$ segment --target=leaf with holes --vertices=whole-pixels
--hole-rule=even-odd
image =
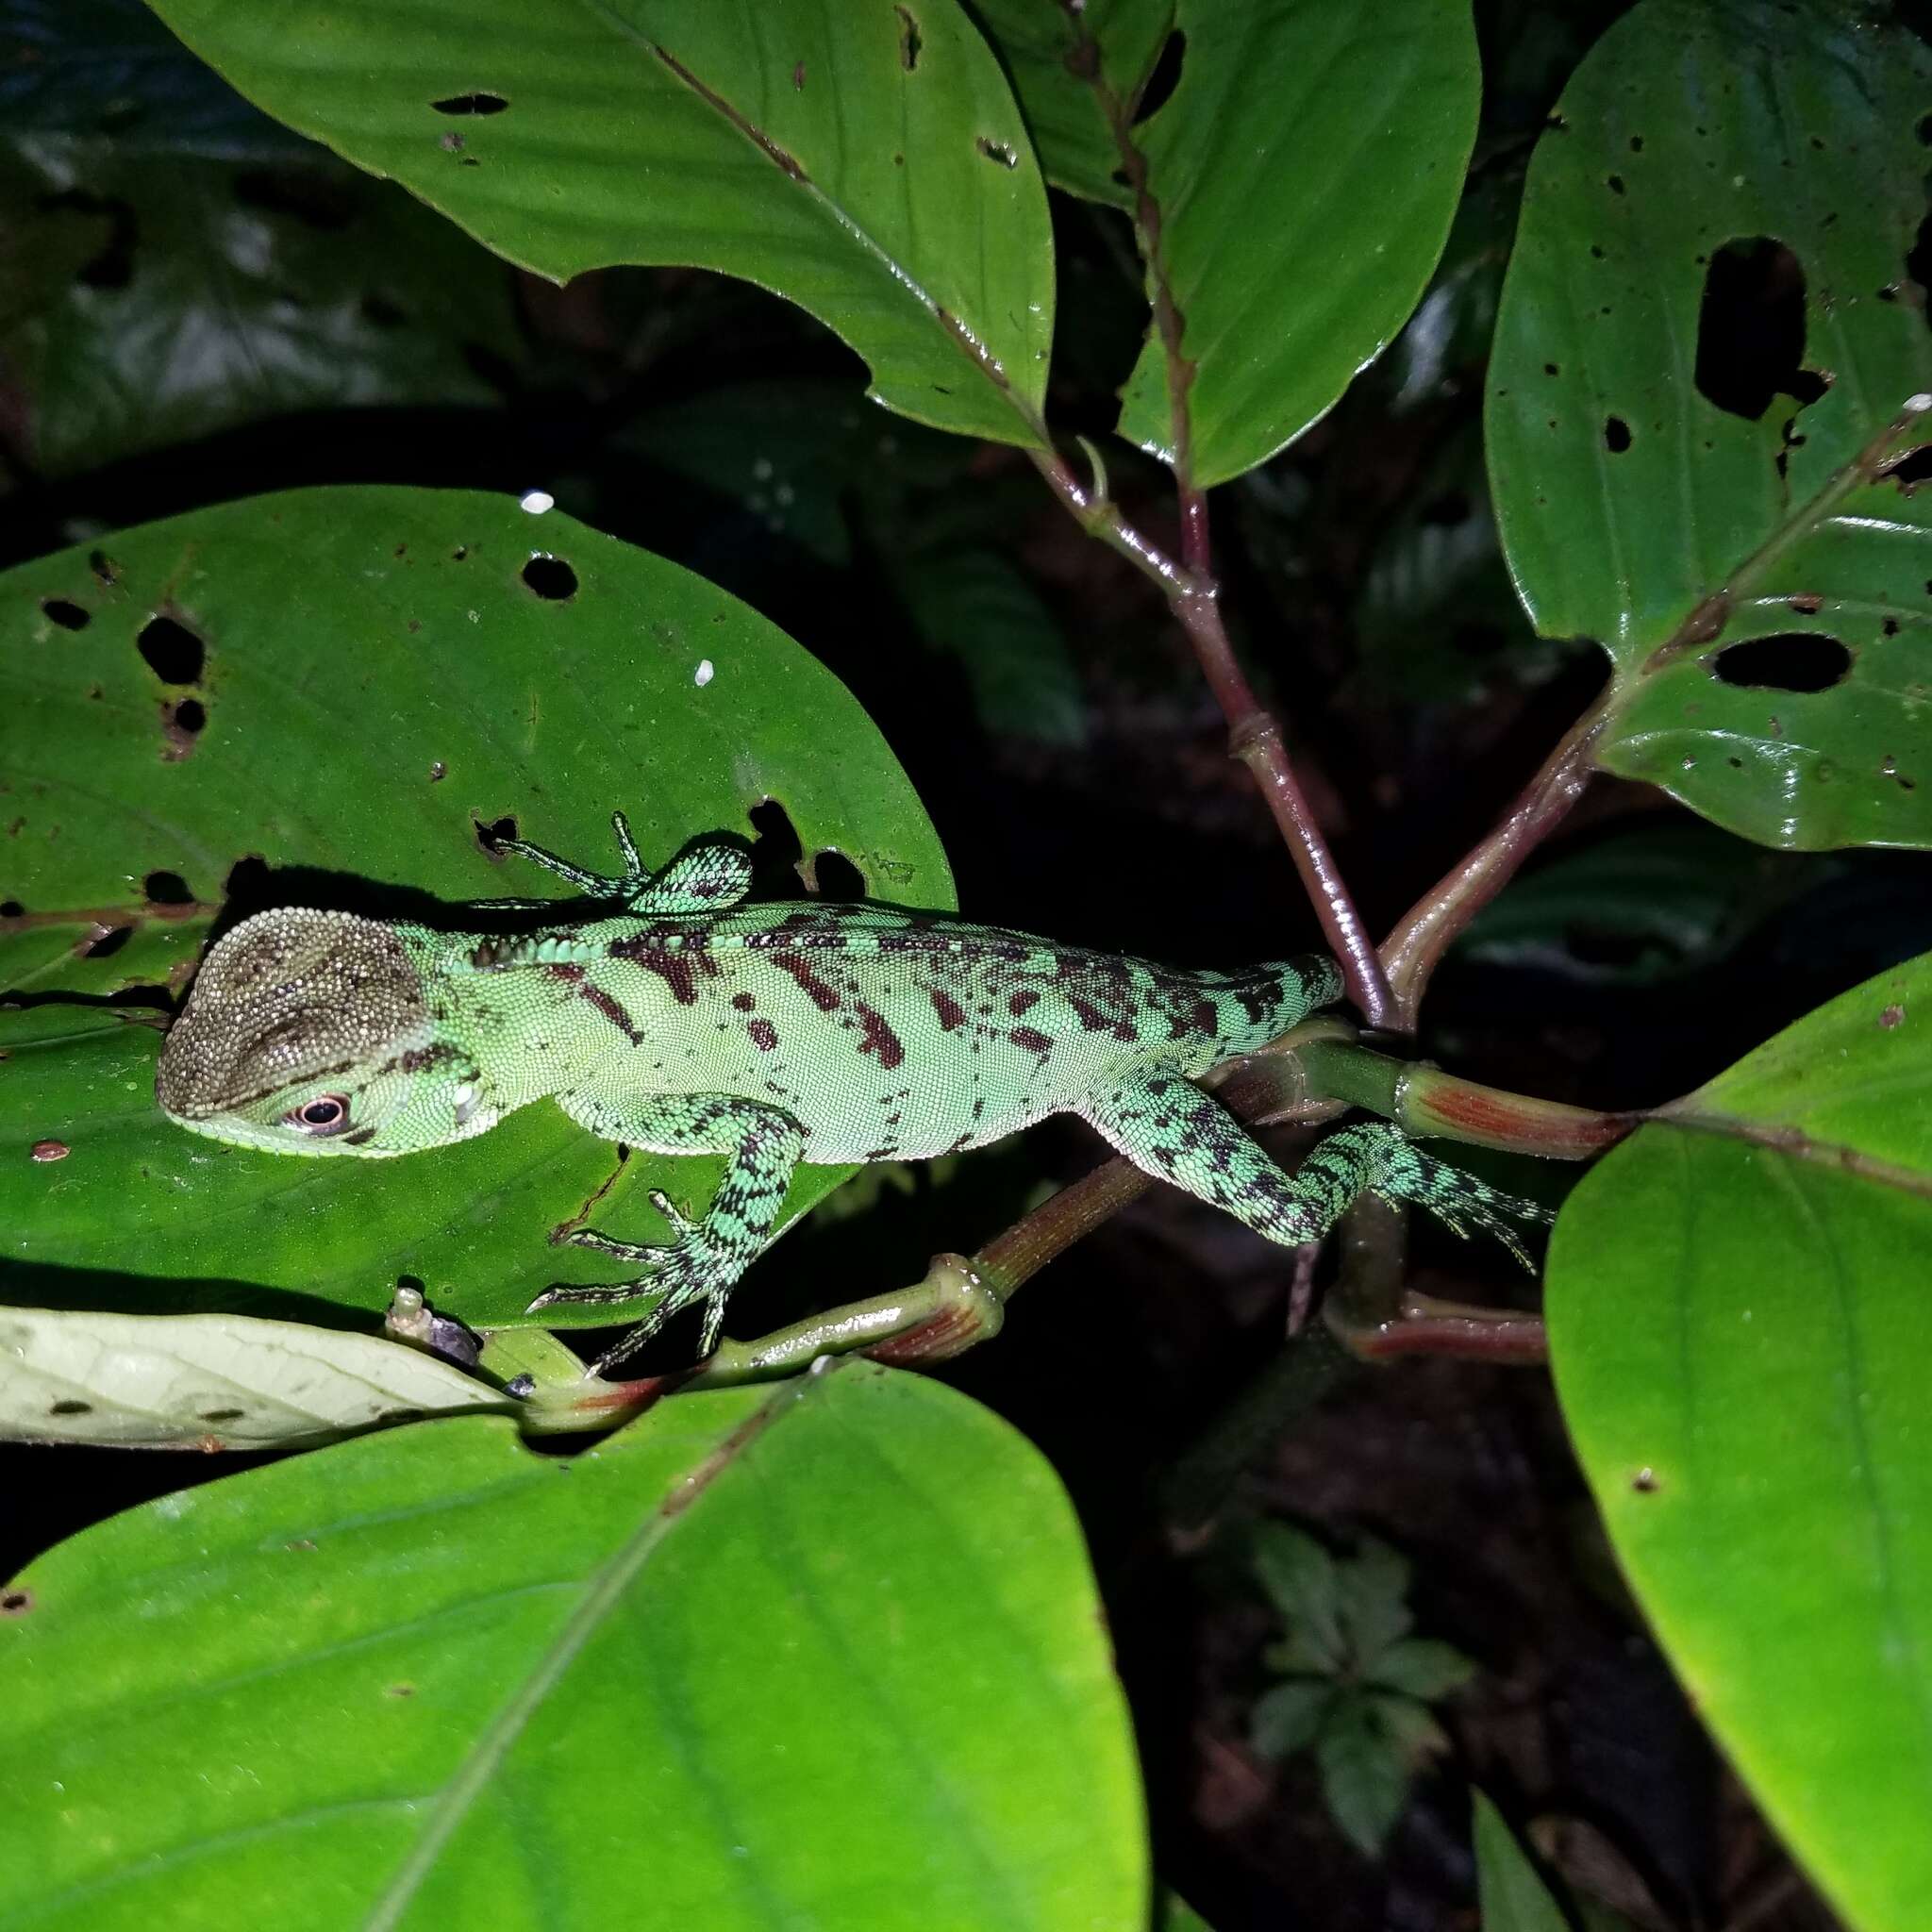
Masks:
[[[1917,1927],[1932,1883],[1932,1840],[1922,1827],[1932,1783],[1932,1481],[1924,1438],[1932,1388],[1924,1347],[1925,1259],[1932,1247],[1932,954],[1863,984],[1809,1015],[1617,1147],[1566,1202],[1549,1251],[1548,1322],[1557,1391],[1577,1451],[1631,1586],[1697,1706],[1780,1831],[1851,1924],[1869,1932]]]
[[[1932,105],[1932,52],[1906,28],[1855,20],[1829,3],[1645,1],[1611,29],[1571,83],[1533,160],[1491,365],[1487,420],[1494,499],[1511,571],[1541,632],[1599,639],[1616,666],[1612,716],[1596,756],[1609,769],[1659,785],[1726,828],[1784,848],[1932,843],[1932,681],[1924,669],[1932,623],[1932,517],[1911,486],[1932,431],[1908,419],[1909,400],[1932,390],[1932,339],[1924,318],[1925,117]]]
[[[777,799],[808,856],[837,848],[878,898],[947,908],[952,888],[941,850],[891,754],[843,688],[773,626],[702,578],[563,518],[479,494],[353,488],[293,492],[201,511],[61,553],[0,576],[0,647],[15,669],[0,722],[0,987],[50,1002],[0,1015],[0,1224],[8,1231],[9,1299],[145,1307],[217,1305],[298,1314],[308,1297],[375,1311],[408,1275],[446,1310],[478,1325],[509,1320],[558,1276],[592,1278],[611,1266],[575,1249],[562,1271],[545,1234],[590,1212],[614,1232],[659,1238],[648,1188],[702,1207],[720,1162],[629,1159],[541,1105],[473,1141],[403,1161],[301,1160],[228,1148],[170,1127],[154,1107],[155,1008],[186,981],[215,914],[290,901],[462,922],[447,903],[546,889],[546,876],[487,856],[476,828],[500,825],[599,868],[615,860],[608,814],[623,808],[653,864],[705,829],[749,830],[748,814]],[[846,1170],[804,1168],[789,1207],[798,1212]]]
[[[516,1412],[520,1402],[430,1354],[377,1336],[231,1315],[147,1316],[37,1308],[0,1308],[0,1440],[212,1450],[292,1447],[421,1417],[479,1411]]]
[[[0,349],[24,394],[27,449],[38,468],[58,475],[304,408],[400,403],[471,403],[496,397],[481,368],[511,365],[519,351],[507,269],[395,189],[371,182],[321,152],[265,167],[122,150],[118,145],[39,136],[10,154],[0,147],[0,198],[23,210],[16,247],[0,256]]]
[[[89,1530],[40,1558],[0,1596],[0,1793],[10,1856],[0,1861],[0,1922],[95,1932],[249,1922],[294,1932],[366,1927],[567,1932],[632,1922],[627,1897],[664,1925],[1139,1930],[1150,1907],[1133,1740],[1075,1518],[1050,1469],[1007,1424],[943,1386],[866,1365],[755,1391],[681,1396],[573,1461],[530,1454],[503,1420],[456,1421],[390,1431],[173,1495]]]
[[[1116,127],[1124,121],[1130,125],[1173,25],[1176,0],[1091,0],[1084,7],[1041,6],[1037,0],[979,0],[974,12],[1003,58],[1048,179],[1054,186],[1087,199],[1131,208],[1134,200],[1123,165]]]
[[[1159,224],[1154,279],[1177,312],[1188,433],[1180,448],[1158,296],[1154,325],[1124,392],[1119,432],[1205,487],[1236,476],[1266,459],[1329,409],[1356,374],[1385,348],[1426,288],[1454,217],[1475,129],[1479,73],[1470,8],[1459,0],[1388,0],[1374,8],[1283,0],[1235,8],[1217,0],[1180,0],[1175,25],[1185,40],[1175,91],[1135,133]]]
[[[159,15],[251,100],[375,174],[394,177],[509,260],[560,281],[600,264],[672,262],[735,274],[798,303],[844,338],[871,365],[874,395],[891,408],[946,430],[1037,445],[1053,328],[1052,245],[1042,181],[1019,113],[995,58],[954,0],[798,0],[779,10],[625,0],[589,9],[562,0],[418,0],[405,10],[377,0],[333,0],[292,15],[233,8],[222,0],[156,0]]]

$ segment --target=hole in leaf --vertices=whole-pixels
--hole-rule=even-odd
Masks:
[[[436,112],[453,116],[489,116],[504,111],[509,105],[508,98],[496,93],[479,91],[440,99],[430,104]]]
[[[1017,168],[1018,156],[1009,144],[983,136],[976,137],[975,145],[983,156],[1008,169]]]
[[[1906,255],[1904,264],[1907,275],[1923,291],[1932,292],[1932,212],[1928,212],[1918,228],[1912,246]]]
[[[231,191],[237,202],[259,211],[291,219],[317,232],[339,233],[351,225],[355,211],[352,201],[335,184],[322,176],[293,170],[246,170],[235,175]]]
[[[1621,196],[1626,192],[1626,187],[1624,179],[1620,175],[1612,174],[1607,177],[1607,185],[1614,194]]]
[[[843,901],[857,901],[865,898],[866,884],[864,877],[857,866],[842,853],[827,848],[815,854],[808,867],[810,890],[822,898]]]
[[[1564,925],[1561,941],[1566,951],[1581,964],[1611,970],[1626,970],[1643,962],[1653,952],[1676,950],[1648,934],[1638,933],[1587,921],[1576,921]]]
[[[192,903],[192,894],[183,877],[172,872],[157,870],[148,874],[143,880],[143,893],[149,903],[157,905],[185,905]]]
[[[12,1589],[0,1594],[0,1614],[14,1616],[22,1615],[31,1608],[33,1602],[32,1592],[25,1589]]]
[[[16,919],[24,916],[25,909],[24,904],[17,900],[10,899],[0,902],[0,919]]]
[[[1909,494],[1918,486],[1932,480],[1932,445],[1925,445],[1910,452],[1884,472],[1888,478],[1899,486],[1904,492]]]
[[[1603,432],[1604,444],[1609,452],[1619,454],[1625,452],[1630,448],[1632,440],[1630,430],[1626,422],[1619,416],[1612,415],[1606,418]]]
[[[76,948],[79,957],[91,959],[105,959],[112,957],[125,946],[133,932],[132,925],[120,925],[98,930]]]
[[[91,621],[91,614],[81,607],[68,600],[58,598],[42,599],[42,612],[58,626],[75,632],[85,629]]]
[[[906,6],[898,5],[893,8],[899,19],[900,60],[903,69],[908,75],[916,71],[923,47],[923,38],[917,21]]]
[[[158,615],[150,620],[137,637],[137,648],[149,668],[163,683],[191,686],[198,682],[204,666],[205,647],[200,638],[171,617]]]
[[[111,587],[118,583],[121,575],[119,566],[103,551],[97,549],[90,553],[89,561],[90,570],[102,584]]]
[[[573,568],[562,558],[545,554],[536,554],[527,560],[521,573],[522,580],[530,591],[544,601],[566,601],[575,595],[579,588],[578,579]]]
[[[43,195],[36,205],[43,212],[65,210],[107,222],[108,233],[103,246],[75,272],[75,280],[78,285],[108,291],[125,289],[132,280],[139,225],[132,205],[121,198],[102,196],[78,189]]]
[[[1179,29],[1169,33],[1136,103],[1132,118],[1133,125],[1139,125],[1152,117],[1172,98],[1180,81],[1186,52],[1186,34]]]
[[[207,720],[206,708],[198,700],[183,699],[173,708],[171,722],[175,731],[190,738],[199,734],[205,727]]]
[[[1799,693],[1816,692],[1833,688],[1844,678],[1852,665],[1851,652],[1838,639],[1820,633],[1788,633],[1732,644],[1719,653],[1712,667],[1720,682],[1738,688],[1764,689]]]
[[[750,849],[754,893],[764,898],[798,898],[804,891],[799,868],[804,856],[802,842],[782,803],[768,797],[750,809],[747,818],[756,835]]]
[[[1932,146],[1932,111],[1921,118],[1916,126],[1916,133],[1922,143]]]
[[[492,822],[473,821],[473,827],[480,848],[490,858],[501,858],[500,846],[505,842],[517,840],[519,836],[517,820],[514,815],[505,815]]]
[[[1700,308],[1694,375],[1695,387],[1713,406],[1747,420],[1761,420],[1774,394],[1783,393],[1803,407],[1820,399],[1829,378],[1802,365],[1806,338],[1806,277],[1798,257],[1784,243],[1763,236],[1728,242],[1709,258]]]
[[[92,1405],[83,1400],[69,1398],[51,1403],[48,1413],[54,1416],[66,1416],[92,1413]]]

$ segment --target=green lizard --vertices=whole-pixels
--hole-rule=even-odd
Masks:
[[[178,1124],[225,1141],[284,1154],[397,1156],[463,1141],[544,1097],[599,1137],[658,1153],[727,1155],[729,1166],[702,1221],[690,1222],[659,1192],[650,1197],[676,1232],[669,1246],[637,1246],[582,1228],[566,1239],[637,1265],[640,1276],[612,1286],[555,1287],[534,1303],[619,1304],[656,1295],[647,1314],[597,1362],[604,1371],[634,1352],[677,1310],[703,1304],[702,1354],[715,1348],[729,1291],[768,1241],[795,1165],[932,1158],[992,1141],[1057,1112],[1077,1113],[1129,1160],[1290,1246],[1318,1238],[1362,1190],[1426,1207],[1458,1231],[1482,1226],[1522,1254],[1507,1217],[1547,1217],[1419,1152],[1391,1124],[1349,1124],[1321,1141],[1291,1178],[1195,1079],[1222,1060],[1258,1049],[1343,991],[1337,968],[1323,958],[1221,973],[1179,971],[931,914],[840,902],[749,904],[750,858],[734,842],[701,841],[652,876],[616,814],[624,873],[597,875],[521,841],[502,843],[613,908],[515,937],[443,931],[334,911],[282,908],[245,919],[211,947],[158,1064],[158,1102]]]

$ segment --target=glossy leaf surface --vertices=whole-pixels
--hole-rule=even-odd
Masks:
[[[0,1921],[58,1932],[253,1922],[296,1932],[369,1927],[563,1932],[625,1923],[638,1900],[664,1923],[730,1932],[781,1924],[890,1931],[941,1925],[1141,1932],[1149,1911],[1140,1800],[1130,1731],[1074,1514],[1047,1465],[1004,1423],[944,1387],[867,1365],[754,1391],[682,1396],[574,1460],[531,1455],[501,1420],[444,1422],[375,1435],[172,1496],[91,1529],[40,1558],[0,1596],[0,1788],[10,1856],[0,1861]]]
[[[871,365],[874,395],[891,408],[943,428],[1010,442],[1037,442],[1054,315],[1052,250],[1042,181],[1017,107],[992,52],[953,0],[924,0],[917,10],[883,0],[739,0],[695,8],[676,0],[617,0],[590,8],[559,0],[336,0],[291,14],[234,8],[219,0],[157,0],[159,15],[252,101],[375,174],[395,178],[509,260],[558,280],[612,263],[680,263],[735,274],[798,303],[846,340]]]
[[[1091,0],[1080,8],[1041,6],[1034,0],[984,0],[975,9],[1009,74],[1047,178],[1054,186],[1086,199],[1131,208],[1134,196],[1124,179],[1115,119],[1131,117],[1174,20],[1175,0]]]
[[[1184,0],[1175,18],[1186,42],[1175,91],[1136,132],[1159,215],[1158,266],[1182,318],[1190,447],[1178,449],[1167,359],[1154,329],[1124,391],[1120,433],[1208,487],[1259,464],[1318,419],[1396,334],[1428,284],[1457,208],[1474,129],[1479,80],[1472,17],[1460,0],[1390,0],[1369,10],[1342,0],[1263,0],[1250,7]]]
[[[1932,843],[1924,650],[1932,629],[1932,527],[1923,498],[1879,472],[1932,439],[1921,425],[1887,433],[1932,386],[1932,343],[1912,266],[1924,210],[1923,118],[1932,108],[1932,51],[1904,27],[1866,23],[1831,5],[1647,0],[1615,25],[1576,73],[1537,149],[1504,292],[1486,409],[1498,524],[1518,588],[1540,631],[1601,641],[1619,675],[1613,721],[1596,754],[1609,769],[1660,785],[1721,825],[1783,848]]]
[[[547,896],[557,880],[486,855],[477,827],[501,824],[597,868],[615,863],[608,814],[622,808],[653,865],[702,830],[750,831],[750,809],[777,800],[808,854],[837,847],[880,898],[949,906],[944,858],[891,753],[842,688],[776,629],[699,577],[561,517],[478,494],[360,488],[296,492],[195,513],[62,553],[0,576],[0,636],[21,700],[0,716],[0,811],[13,827],[0,858],[0,985],[32,995],[136,1000],[135,1008],[51,1004],[0,1015],[0,1207],[20,1300],[87,1301],[119,1277],[114,1306],[218,1305],[291,1313],[291,1295],[380,1310],[403,1275],[474,1326],[511,1319],[552,1280],[610,1276],[600,1257],[553,1253],[544,1237],[596,1197],[598,1224],[650,1240],[663,1227],[640,1191],[661,1185],[689,1208],[707,1200],[719,1163],[631,1159],[538,1105],[479,1139],[407,1160],[306,1160],[232,1149],[170,1126],[152,1101],[159,1034],[139,1008],[182,985],[226,895],[248,907],[302,902],[487,927],[459,902],[511,893]],[[835,1184],[842,1169],[803,1169],[794,1211]]]
[[[1932,957],[1922,957],[1828,1003],[1613,1150],[1566,1203],[1550,1249],[1548,1313],[1553,1364],[1568,1425],[1626,1574],[1694,1702],[1785,1839],[1852,1925],[1872,1932],[1916,1925],[1932,1880],[1932,1843],[1922,1829],[1932,1781],[1932,1481],[1924,1441],[1932,1386],[1923,1345],[1924,1259],[1932,1245]]]

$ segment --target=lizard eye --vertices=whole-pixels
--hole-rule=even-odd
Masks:
[[[349,1110],[347,1101],[340,1095],[324,1095],[311,1100],[289,1111],[283,1118],[289,1124],[318,1135],[330,1135],[343,1130],[349,1124]]]

